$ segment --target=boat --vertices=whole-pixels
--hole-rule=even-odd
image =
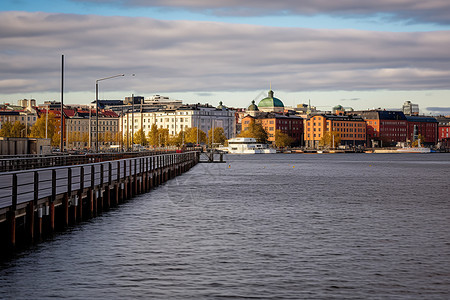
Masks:
[[[230,154],[269,154],[276,153],[276,149],[270,148],[269,149],[269,145],[257,142],[255,138],[233,138],[228,140],[228,147],[221,147],[220,150],[228,152]]]
[[[403,147],[405,148],[400,148],[396,150],[397,152],[404,153],[431,153],[431,149],[430,148],[422,147]]]
[[[425,147],[421,146],[420,139],[418,141],[418,146],[416,147],[404,147],[397,149],[397,152],[404,153],[430,153],[432,152],[430,148]]]

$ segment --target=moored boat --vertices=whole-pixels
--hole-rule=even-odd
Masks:
[[[230,154],[267,154],[276,153],[275,149],[271,148],[266,144],[258,143],[255,138],[233,138],[228,140],[228,147],[224,147],[220,149],[229,153]]]

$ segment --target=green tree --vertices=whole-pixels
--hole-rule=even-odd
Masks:
[[[139,144],[143,146],[146,146],[147,144],[147,139],[145,135],[145,133],[141,127],[134,135],[134,142],[135,144]]]
[[[335,131],[329,132],[331,131],[326,131],[319,142],[319,146],[327,148],[336,148],[336,146],[340,144],[341,140],[339,133],[340,132]]]
[[[152,146],[157,146],[159,144],[158,135],[158,129],[156,124],[152,124],[150,132],[148,134],[148,143]]]
[[[208,131],[208,144],[211,145],[212,143],[217,144],[223,145],[227,139],[225,135],[224,130],[222,127],[218,127],[214,128],[214,135],[212,128]],[[214,140],[211,139],[215,138],[214,139]]]
[[[254,138],[260,143],[266,143],[268,138],[268,134],[267,133],[263,127],[262,124],[257,123],[252,119],[250,122],[248,129],[240,133],[238,137]]]
[[[285,133],[284,133],[280,130],[276,130],[275,133],[275,146],[279,148],[284,148],[289,146],[293,143],[294,139]]]

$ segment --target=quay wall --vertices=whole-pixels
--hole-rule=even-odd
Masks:
[[[97,216],[109,208],[114,207],[138,194],[149,192],[153,188],[174,177],[182,174],[198,163],[199,159],[199,152],[188,152],[139,157],[103,162],[20,171],[0,173],[0,253],[9,253],[15,250],[43,240],[57,231],[75,225],[84,220]]]

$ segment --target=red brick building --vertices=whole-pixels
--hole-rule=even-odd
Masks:
[[[275,142],[275,133],[277,129],[289,136],[294,140],[293,145],[303,145],[303,118],[295,115],[282,114],[276,113],[264,113],[253,117],[249,115],[245,116],[242,120],[242,131],[247,130],[252,120],[262,125],[268,135],[268,142]]]
[[[438,122],[435,117],[417,116],[406,116],[408,123],[407,138],[410,142],[414,140],[414,127],[416,127],[418,131],[418,134],[423,135],[424,140],[420,142],[424,145],[436,145],[438,142]]]
[[[352,113],[362,117],[365,121],[367,125],[367,146],[369,147],[380,146],[378,147],[395,146],[398,142],[407,142],[408,132],[408,122],[406,117],[403,112],[399,111],[373,110],[367,111],[356,111]]]

